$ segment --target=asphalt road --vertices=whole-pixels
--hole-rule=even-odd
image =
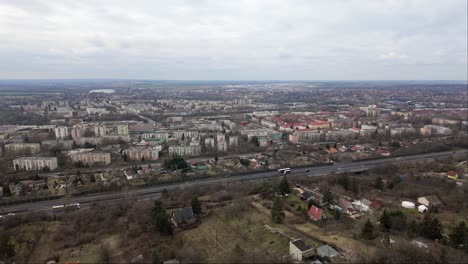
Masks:
[[[9,213],[25,213],[29,211],[51,211],[52,206],[67,203],[80,203],[82,208],[89,207],[92,203],[103,202],[113,202],[127,198],[134,198],[138,200],[156,199],[160,197],[162,191],[165,189],[169,191],[173,190],[198,187],[207,186],[218,184],[256,180],[281,176],[275,171],[269,172],[262,172],[240,175],[202,179],[181,183],[161,185],[137,189],[132,189],[128,191],[124,191],[109,193],[102,193],[76,197],[72,197],[59,200],[44,201],[0,207],[0,214],[5,215]],[[292,169],[291,175],[319,176],[326,175],[332,172],[340,173],[341,172],[355,172],[364,171],[376,166],[407,161],[416,161],[453,156],[461,156],[466,158],[468,154],[468,150],[461,150],[457,151],[450,151],[415,155],[400,157],[395,157],[373,160],[366,160],[350,163],[338,163],[334,165],[326,166],[318,166],[296,169]]]

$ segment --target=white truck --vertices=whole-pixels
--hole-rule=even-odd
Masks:
[[[80,204],[78,203],[74,203],[70,204],[60,205],[52,206],[52,211],[55,213],[68,211],[72,211],[80,209]]]

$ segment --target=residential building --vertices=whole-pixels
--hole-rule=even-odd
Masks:
[[[219,142],[223,142],[226,141],[226,137],[225,134],[219,133],[217,134],[216,135],[216,140],[218,143],[219,145]]]
[[[83,136],[84,134],[84,129],[81,127],[72,127],[71,130],[71,135],[72,139],[79,138]]]
[[[320,141],[321,137],[321,131],[309,129],[299,129],[294,132],[294,133],[297,137],[297,141],[300,142],[316,142]]]
[[[199,145],[176,145],[172,146],[169,146],[169,155],[172,156],[176,155],[179,156],[197,156],[201,154],[201,146]]]
[[[324,218],[323,209],[319,208],[314,205],[312,205],[312,206],[309,210],[308,214],[311,220],[315,221],[319,221],[323,219]]]
[[[106,132],[106,127],[102,125],[101,125],[99,126],[94,127],[95,136],[98,137],[102,137],[108,134]]]
[[[221,141],[217,143],[217,147],[218,151],[222,152],[226,152],[228,149],[228,143],[225,141]]]
[[[418,203],[424,205],[429,208],[438,207],[439,207],[443,204],[442,203],[439,198],[435,195],[430,195],[426,196],[420,197],[418,199]]]
[[[458,179],[458,177],[459,177],[457,172],[455,171],[448,171],[447,173],[447,177],[454,180]]]
[[[160,149],[159,148],[147,147],[135,147],[124,150],[124,152],[127,156],[129,160],[143,160],[141,159],[148,160],[158,160],[159,158],[159,153]]]
[[[238,146],[238,136],[230,136],[229,139],[229,146]]]
[[[181,227],[188,226],[195,223],[196,222],[196,218],[193,212],[193,210],[191,206],[190,207],[186,207],[174,210],[171,215],[171,220],[175,227]]]
[[[315,252],[314,249],[307,245],[305,243],[302,239],[297,239],[289,242],[289,253],[291,257],[291,258],[297,261],[302,261],[314,255]]]
[[[5,145],[5,153],[8,155],[22,154],[23,155],[32,155],[40,152],[40,144],[38,143],[12,143]]]
[[[214,138],[208,137],[209,138],[205,138],[205,147],[210,148],[214,148],[215,146],[215,142]]]
[[[55,157],[22,157],[13,160],[13,165],[16,171],[22,171],[20,170],[31,171],[36,171],[43,170],[47,169],[52,170],[56,169],[58,167],[57,158]]]
[[[58,148],[64,150],[69,150],[73,148],[73,140],[62,140],[58,139],[60,140],[45,140],[41,142],[41,147],[45,150],[50,150],[54,148]]]
[[[111,157],[110,153],[100,152],[85,152],[83,153],[78,153],[70,154],[70,157],[73,164],[77,163],[81,163],[85,165],[94,165],[98,164],[107,165],[111,163]]]
[[[54,128],[55,138],[58,139],[67,139],[68,137],[68,128],[64,126],[58,126]]]
[[[120,136],[124,136],[129,135],[129,128],[128,124],[121,124],[117,125],[117,134]]]

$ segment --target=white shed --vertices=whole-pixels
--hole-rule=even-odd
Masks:
[[[424,205],[420,205],[418,206],[418,210],[420,213],[424,213],[428,211],[428,207]]]

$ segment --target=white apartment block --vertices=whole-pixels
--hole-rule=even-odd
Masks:
[[[238,146],[238,136],[230,136],[229,139],[229,146]]]
[[[172,156],[176,155],[179,156],[197,156],[201,154],[201,146],[199,145],[177,145],[173,146],[169,146],[169,155]]]
[[[219,144],[219,142],[223,142],[226,141],[226,138],[225,134],[219,133],[216,135],[216,140]]]
[[[210,148],[214,148],[215,146],[215,142],[214,138],[208,137],[209,138],[205,138],[205,147]]]
[[[55,147],[65,150],[69,150],[73,148],[73,140],[45,140],[41,142],[41,147],[46,150],[49,150]]]
[[[129,129],[128,124],[120,124],[118,125],[117,126],[117,134],[121,136],[129,135]]]
[[[95,136],[97,137],[101,137],[106,135],[107,134],[106,131],[106,127],[104,126],[98,126],[94,127]]]
[[[68,137],[68,128],[63,126],[59,126],[54,128],[55,136],[56,139],[67,139]]]
[[[11,143],[6,145],[5,146],[5,153],[8,154],[19,154],[32,155],[40,152],[40,144],[38,143]]]
[[[173,132],[173,137],[177,139],[182,139],[186,140],[198,137],[199,135],[199,131],[194,131],[178,130]]]
[[[16,171],[22,171],[20,170],[31,171],[37,171],[42,170],[46,168],[53,170],[57,168],[58,167],[57,158],[55,157],[22,157],[13,160],[13,165]]]
[[[81,153],[75,153],[70,155],[70,160],[71,158],[72,163],[80,163],[80,162],[85,165],[91,165],[100,164],[107,165],[111,163],[111,157],[110,153],[100,152],[85,152]]]
[[[225,141],[221,141],[217,143],[217,147],[218,151],[225,152],[228,150],[228,143]]]
[[[309,130],[303,129],[305,130],[297,130],[295,131],[295,135],[297,135],[297,141],[300,142],[315,142],[320,141],[321,137],[321,131],[315,130]]]
[[[129,160],[143,160],[141,159],[148,160],[158,160],[159,158],[159,154],[160,148],[143,148],[133,147],[135,148],[131,148],[124,150],[124,152],[127,156]]]
[[[78,138],[82,137],[84,133],[84,129],[80,127],[72,127],[71,130],[71,135],[72,139]]]

